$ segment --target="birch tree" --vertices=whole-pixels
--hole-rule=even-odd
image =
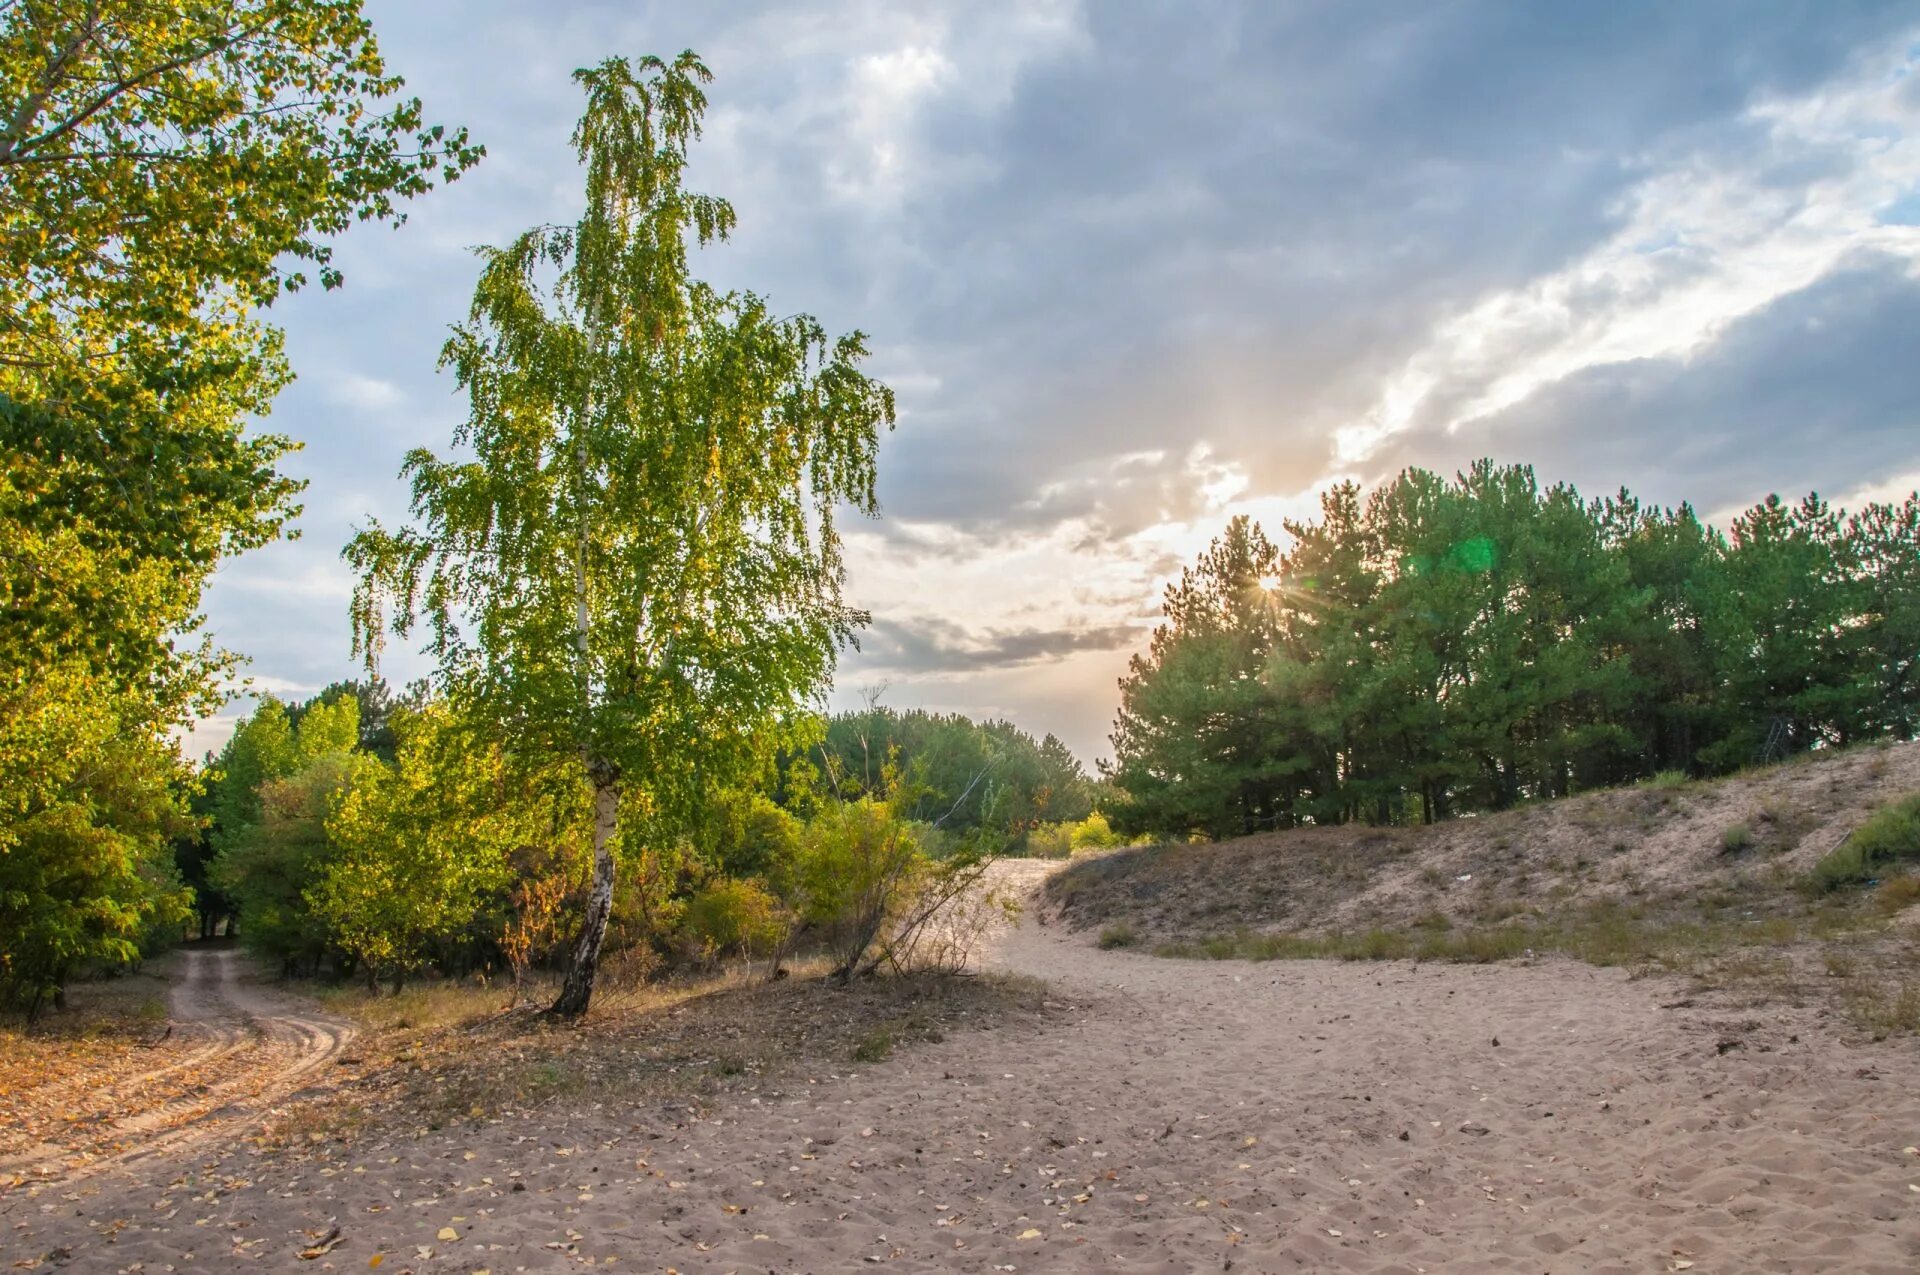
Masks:
[[[594,871],[567,978],[552,1012],[571,1017],[586,1012],[614,895],[616,840],[668,836],[700,791],[743,763],[754,725],[818,696],[831,674],[837,650],[866,618],[843,604],[839,508],[873,514],[877,435],[895,417],[892,392],[863,373],[864,334],[831,337],[811,316],[779,317],[753,292],[717,290],[689,275],[689,246],[725,241],[736,220],[730,204],[682,185],[690,144],[698,137],[710,72],[690,51],[674,59],[611,60],[576,74],[588,101],[572,140],[585,173],[584,210],[576,223],[533,227],[505,247],[485,249],[471,311],[443,351],[471,407],[453,440],[461,460],[415,450],[406,460],[415,524],[392,530],[370,522],[345,551],[360,577],[354,600],[356,647],[373,662],[387,626],[404,637],[420,624],[443,683],[474,701],[527,761],[575,759],[594,794]]]

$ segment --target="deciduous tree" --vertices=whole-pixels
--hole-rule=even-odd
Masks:
[[[552,1010],[571,1017],[587,1010],[614,896],[615,838],[671,838],[698,792],[740,763],[755,725],[816,695],[862,616],[842,603],[838,507],[872,512],[877,431],[893,421],[892,393],[860,371],[866,339],[858,332],[834,339],[810,316],[781,317],[754,293],[719,291],[689,275],[688,246],[725,239],[735,217],[725,200],[687,190],[681,179],[705,106],[706,68],[691,52],[672,59],[610,60],[578,74],[588,105],[572,139],[586,174],[584,211],[576,223],[535,227],[505,247],[485,250],[471,313],[444,352],[471,406],[454,440],[472,459],[413,452],[406,461],[418,526],[391,530],[371,523],[346,550],[361,579],[353,610],[360,649],[375,654],[389,603],[401,635],[422,620],[443,681],[457,682],[528,761],[569,757],[593,790],[595,870],[567,981]]]

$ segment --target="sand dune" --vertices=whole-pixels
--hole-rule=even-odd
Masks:
[[[901,1271],[1910,1272],[1920,1268],[1920,1108],[1920,1053],[1911,1042],[1845,1046],[1808,1011],[1720,1009],[1682,1001],[1680,984],[1560,962],[1479,967],[1395,964],[1176,962],[1107,951],[1030,921],[997,942],[994,963],[1050,981],[1052,1018],[1043,1027],[958,1036],[876,1065],[795,1081],[783,1095],[706,1113],[602,1107],[537,1124],[529,1119],[359,1149],[344,1165],[209,1150],[169,1174],[105,1175],[73,1191],[19,1192],[0,1203],[0,1245],[11,1260],[66,1250],[73,1269],[299,1269],[472,1270]],[[338,1226],[335,1246],[306,1262],[297,1253]]]

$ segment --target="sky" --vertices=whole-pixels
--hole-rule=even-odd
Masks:
[[[848,521],[848,600],[874,616],[831,691],[837,706],[877,692],[888,705],[1000,717],[1061,738],[1087,762],[1106,756],[1119,679],[1152,630],[1162,586],[1238,513],[1276,532],[1338,480],[1373,484],[1412,464],[1449,472],[1487,455],[1598,495],[1622,487],[1720,519],[1774,491],[1858,503],[1920,487],[1920,14],[1911,3],[1363,3],[925,0],[687,4],[552,0],[368,0],[385,55],[435,120],[468,126],[489,156],[462,180],[414,202],[404,227],[356,227],[336,245],[345,288],[290,296],[272,309],[298,377],[264,424],[305,444],[286,468],[310,482],[298,536],[224,565],[206,597],[210,631],[249,659],[254,687],[296,697],[352,674],[343,543],[367,517],[404,521],[407,493],[396,472],[409,447],[445,448],[465,405],[435,364],[449,324],[465,316],[477,270],[471,249],[579,213],[581,178],[566,140],[582,105],[571,71],[613,55],[699,51],[716,76],[689,184],[732,201],[740,218],[732,242],[699,254],[698,274],[871,337],[871,369],[898,392],[900,421],[880,450],[880,519]],[[382,671],[396,683],[428,671],[420,655],[390,644]],[[244,700],[194,733],[193,750],[219,746]]]

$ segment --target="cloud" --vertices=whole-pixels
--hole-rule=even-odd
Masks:
[[[401,407],[407,401],[404,392],[390,381],[349,371],[337,374],[326,382],[323,392],[335,401],[348,408],[370,412],[387,412]]]
[[[933,616],[876,618],[863,640],[859,668],[863,675],[968,673],[1055,661],[1077,652],[1114,650],[1134,644],[1142,631],[1131,625],[1078,626],[1049,629],[1030,628],[971,632],[951,621]]]
[[[1395,434],[1421,427],[1450,431],[1513,406],[1546,387],[1591,367],[1639,360],[1689,357],[1715,340],[1727,325],[1813,283],[1864,252],[1878,254],[1896,271],[1920,261],[1920,228],[1886,222],[1880,214],[1920,181],[1920,111],[1912,99],[1920,52],[1904,37],[1891,51],[1869,60],[1846,82],[1793,97],[1761,99],[1743,114],[1759,136],[1734,152],[1694,150],[1667,162],[1619,199],[1619,229],[1566,267],[1485,299],[1441,323],[1421,350],[1387,379],[1373,408],[1335,433],[1338,456],[1348,464],[1365,461]]]
[[[1502,410],[1447,431],[1436,427],[1404,438],[1388,454],[1393,463],[1420,463],[1451,471],[1482,455],[1535,461],[1545,478],[1578,477],[1593,495],[1623,485],[1666,504],[1690,499],[1706,514],[1742,507],[1776,491],[1841,493],[1920,467],[1920,359],[1913,354],[1913,333],[1920,330],[1920,264],[1872,254],[1727,326],[1713,343],[1690,357],[1632,359],[1583,369]]]
[[[471,125],[490,157],[455,185],[414,203],[400,231],[356,228],[337,244],[346,289],[293,295],[274,308],[301,379],[282,396],[271,423],[307,444],[289,467],[311,481],[301,541],[259,552],[214,584],[213,627],[265,672],[315,686],[352,671],[335,554],[358,521],[404,519],[407,490],[394,474],[407,447],[444,447],[465,406],[435,369],[448,324],[465,315],[476,269],[466,249],[577,211],[580,179],[566,141],[580,103],[568,73],[610,54],[697,48],[717,73],[689,179],[737,204],[735,241],[696,254],[701,276],[872,335],[875,368],[900,391],[901,426],[880,452],[883,522],[849,528],[849,598],[897,627],[844,664],[859,679],[890,651],[897,694],[954,709],[1002,712],[1097,751],[1126,649],[1100,645],[1151,620],[1161,585],[1235,514],[1306,514],[1327,482],[1491,452],[1598,491],[1623,480],[1657,498],[1736,503],[1774,486],[1857,490],[1920,469],[1907,346],[1920,193],[1912,12],[1867,0],[1759,8],[1733,0],[1569,6],[1500,3],[1299,5],[1233,0],[1178,6],[845,0],[697,6],[627,0],[475,1],[459,6],[369,0],[384,52],[436,118]],[[397,676],[420,672],[418,657],[392,650]]]

